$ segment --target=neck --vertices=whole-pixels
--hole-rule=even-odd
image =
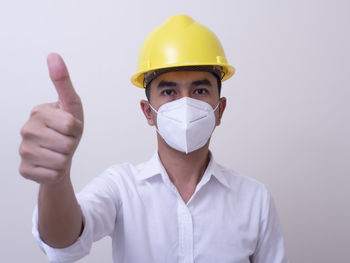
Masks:
[[[170,179],[176,187],[185,202],[187,202],[194,192],[196,186],[201,179],[209,162],[209,140],[206,145],[199,149],[188,154],[175,150],[167,145],[165,141],[161,137],[157,132],[158,147],[158,151],[159,157],[164,167],[167,172]]]

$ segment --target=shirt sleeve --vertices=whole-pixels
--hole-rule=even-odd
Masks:
[[[108,235],[111,235],[114,230],[117,211],[119,208],[119,203],[118,192],[112,179],[108,171],[92,180],[80,193],[76,195],[79,204],[83,215],[84,230],[78,239],[71,246],[64,248],[54,248],[45,243],[40,237],[38,230],[38,209],[36,205],[33,216],[33,225],[32,232],[34,237],[37,241],[42,251],[47,255],[49,262],[58,263],[65,263],[74,262],[89,254],[93,242],[98,240]]]
[[[260,227],[259,237],[256,250],[252,258],[252,263],[289,263],[286,256],[284,240],[278,216],[275,207],[274,201],[270,193],[266,189],[267,193],[267,200],[265,203],[266,205],[264,210]]]

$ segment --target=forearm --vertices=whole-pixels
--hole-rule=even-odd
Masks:
[[[73,187],[69,176],[65,176],[65,178],[57,184],[51,185],[44,184],[40,185],[38,204],[38,230],[43,241],[52,247],[61,248],[67,247],[75,242],[81,233],[83,228],[82,212],[75,196]]]
[[[22,140],[19,150],[21,157],[21,161],[19,169],[20,174],[25,178],[35,181],[40,184],[38,207],[38,229],[40,236],[44,242],[53,247],[61,248],[66,247],[74,243],[81,233],[83,226],[82,213],[74,193],[69,174],[74,153],[78,145],[83,132],[84,121],[82,104],[79,96],[74,89],[66,66],[62,58],[57,54],[52,53],[48,56],[47,60],[50,77],[56,89],[59,98],[57,102],[38,105],[31,112],[29,119],[24,125],[21,130]]]

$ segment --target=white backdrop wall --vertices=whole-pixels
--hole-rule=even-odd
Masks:
[[[192,0],[162,1],[62,0],[2,1],[0,3],[0,115],[1,131],[0,252],[0,262],[48,262],[31,235],[31,214],[36,201],[38,185],[22,178],[18,172],[19,158],[20,128],[28,118],[31,108],[37,104],[55,101],[57,97],[46,68],[46,55],[53,51],[60,53],[67,63],[74,85],[84,104],[86,122],[83,138],[75,156],[72,175],[75,188],[78,191],[95,176],[112,164],[124,162],[138,163],[149,158],[156,149],[155,131],[148,126],[139,108],[139,102],[144,96],[143,90],[133,87],[128,79],[136,68],[136,61],[141,43],[148,33],[172,14],[185,13],[212,29],[222,42],[229,60],[237,69],[236,75],[224,85],[222,93],[229,101],[221,126],[215,131],[211,146],[216,159],[220,163],[266,184],[274,196],[285,236],[288,256],[291,262],[316,262],[320,263],[347,262],[350,239],[350,190],[350,138],[350,79],[350,36],[349,1],[332,0],[254,1]],[[94,244],[92,254],[78,262],[112,262],[110,238],[106,238]]]

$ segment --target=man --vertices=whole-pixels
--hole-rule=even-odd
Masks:
[[[146,90],[147,100],[140,101],[141,108],[150,126],[155,126],[157,133],[158,150],[150,161],[138,165],[126,164],[113,166],[91,182],[76,196],[70,180],[70,169],[73,155],[83,132],[83,113],[81,101],[73,88],[64,62],[56,53],[48,56],[49,73],[60,99],[57,103],[39,105],[33,109],[29,120],[22,128],[23,140],[19,150],[22,158],[20,172],[24,177],[40,183],[38,205],[34,215],[33,233],[51,262],[72,262],[88,254],[93,242],[107,235],[112,237],[114,262],[235,262],[239,263],[248,262],[270,263],[287,262],[284,250],[284,242],[273,202],[269,193],[262,184],[240,175],[217,164],[209,150],[210,138],[215,126],[219,125],[226,106],[226,99],[220,96],[221,82],[234,74],[234,68],[228,64],[220,42],[210,30],[184,15],[178,15],[169,18],[165,23],[152,32],[144,42],[139,58],[138,71],[131,79],[132,83]]]

